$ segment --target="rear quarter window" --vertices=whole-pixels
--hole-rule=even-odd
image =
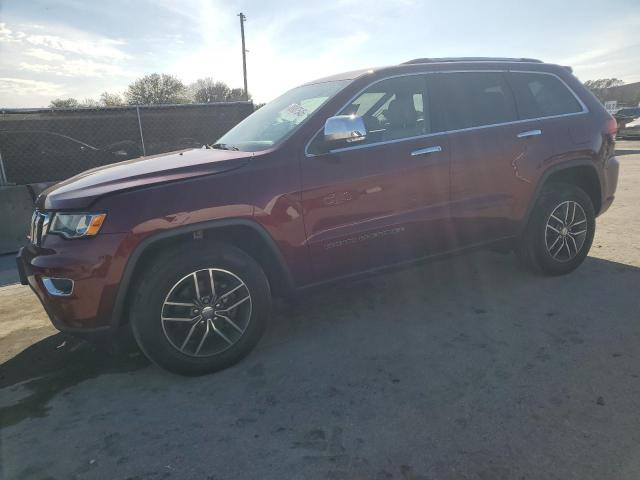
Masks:
[[[515,95],[518,112],[521,119],[528,119],[582,112],[582,107],[574,95],[562,81],[553,75],[538,73],[510,72],[508,78]]]

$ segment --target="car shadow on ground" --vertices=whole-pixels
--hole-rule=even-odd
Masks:
[[[25,418],[46,415],[46,404],[50,398],[72,386],[83,381],[103,374],[131,372],[146,366],[150,363],[138,352],[134,351],[127,353],[112,354],[103,347],[97,346],[62,333],[58,333],[43,339],[27,348],[0,366],[0,391],[5,393],[8,397],[17,396],[18,402],[0,402],[0,427],[16,424]]]
[[[339,329],[342,322],[361,322],[369,316],[396,321],[394,315],[434,315],[433,321],[451,321],[459,317],[471,315],[491,315],[493,307],[510,302],[523,309],[538,307],[546,290],[560,291],[569,302],[579,302],[580,292],[597,292],[605,298],[612,293],[634,296],[628,286],[640,281],[640,268],[589,256],[580,268],[569,276],[551,278],[532,275],[515,267],[514,256],[480,252],[418,266],[311,291],[292,303],[276,303],[273,318],[265,336],[244,367],[276,352],[281,344],[293,341],[306,341],[326,328]],[[127,373],[144,376],[145,372],[136,372],[151,365],[137,349],[129,348],[126,352],[110,353],[101,347],[58,333],[34,344],[0,366],[0,391],[5,398],[0,403],[0,427],[14,425],[26,418],[47,415],[47,402],[56,395],[85,380],[112,373]],[[543,315],[554,316],[552,304]],[[611,315],[620,303],[611,304]],[[628,302],[622,302],[622,308],[628,308]]]

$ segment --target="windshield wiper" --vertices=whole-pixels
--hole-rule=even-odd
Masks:
[[[218,143],[211,145],[207,145],[208,148],[226,150],[239,151],[239,148],[235,146],[227,144],[219,143]]]

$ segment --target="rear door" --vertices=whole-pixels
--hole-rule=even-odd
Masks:
[[[363,143],[327,151],[320,131],[309,147],[302,168],[304,218],[313,268],[318,281],[385,265],[422,255],[438,245],[426,242],[425,231],[433,229],[446,218],[449,195],[449,175],[448,144],[446,134],[432,134],[428,95],[424,75],[411,75],[383,80],[368,87],[343,109],[339,114],[356,114],[363,117],[368,131],[367,139]]]
[[[513,126],[511,134],[516,140],[513,153],[519,157],[520,175],[534,182],[537,176],[555,157],[564,161],[574,158],[583,158],[589,146],[589,116],[580,114],[586,112],[586,108],[561,79],[553,74],[542,72],[509,72],[507,77],[515,96],[518,111],[521,122]]]
[[[503,73],[498,71],[479,72],[445,72],[430,74],[428,82],[434,101],[435,128],[448,131],[451,154],[451,223],[452,229],[451,248],[459,248],[507,236],[511,230],[512,211],[519,182],[514,170],[512,123],[518,119],[514,99]]]

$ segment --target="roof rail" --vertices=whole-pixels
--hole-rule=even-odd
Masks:
[[[518,62],[539,63],[543,63],[540,59],[524,58],[493,57],[443,57],[441,58],[416,58],[402,63],[405,64],[418,64],[429,63],[452,62]]]

